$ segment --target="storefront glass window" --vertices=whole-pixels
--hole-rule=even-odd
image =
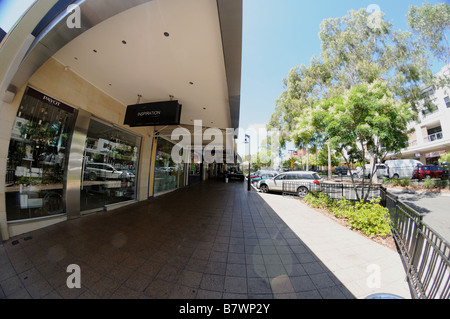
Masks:
[[[76,114],[74,109],[31,88],[28,88],[21,102],[12,131],[8,155],[5,194],[7,217],[8,221],[12,221],[50,216],[64,213],[63,190],[63,185],[70,138]]]
[[[137,167],[141,141],[141,137],[103,122],[93,119],[91,119],[87,135],[81,181],[81,211],[87,211],[102,208],[109,205],[137,199],[136,186]]]
[[[189,169],[188,174],[189,172],[188,181],[189,185],[195,184],[201,180],[201,167],[200,163],[201,163],[202,156],[201,152],[197,152],[193,151],[191,153],[191,160],[189,164]]]
[[[164,192],[173,190],[185,186],[185,164],[178,164],[173,162],[171,155],[172,149],[174,146],[174,144],[164,139],[158,138],[158,143],[155,166],[155,183],[154,188],[155,194],[159,194]]]

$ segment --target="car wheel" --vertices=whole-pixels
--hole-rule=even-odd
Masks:
[[[300,198],[302,198],[306,197],[306,196],[309,192],[308,188],[303,186],[302,186],[297,189],[297,193]]]
[[[426,175],[425,178],[426,179],[431,179],[431,176],[430,175]]]
[[[399,179],[399,175],[398,174],[394,174],[393,178],[395,179]]]
[[[96,173],[92,172],[89,174],[89,180],[92,181],[93,181],[97,180],[97,176]]]
[[[268,193],[269,189],[267,185],[263,184],[260,186],[260,189],[263,194],[264,193]]]

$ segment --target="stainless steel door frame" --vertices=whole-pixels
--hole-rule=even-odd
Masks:
[[[73,133],[72,140],[70,147],[67,175],[65,186],[66,188],[64,194],[66,206],[67,219],[74,219],[80,217],[80,203],[81,181],[80,176],[82,176],[83,162],[87,134],[91,118],[91,114],[83,110],[78,110],[78,113]]]

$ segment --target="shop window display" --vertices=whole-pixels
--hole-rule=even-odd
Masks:
[[[75,113],[74,109],[31,88],[28,88],[21,102],[12,131],[8,154],[5,194],[7,215],[8,221],[45,217],[64,213],[63,192],[63,184],[64,180],[69,144],[75,118]]]
[[[106,206],[136,199],[136,186],[137,166],[139,155],[141,141],[140,137],[129,132],[94,119],[91,119],[87,135],[81,180],[81,211],[88,211],[94,209],[100,209]]]

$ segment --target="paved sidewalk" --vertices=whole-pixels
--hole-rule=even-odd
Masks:
[[[345,299],[364,298],[375,292],[393,293],[405,297],[409,297],[400,260],[396,253],[364,238],[335,223],[296,200],[276,195],[260,194],[253,190],[248,193],[246,183],[227,183],[210,181],[112,211],[93,214],[65,222],[13,238],[0,245],[0,299],[97,299],[268,299],[302,299],[306,298],[325,299]],[[367,286],[368,265],[377,265],[381,271],[381,289],[372,289]],[[69,289],[67,267],[73,264],[79,265],[81,272],[81,288]]]
[[[371,240],[341,225],[304,204],[299,199],[271,194],[259,194],[270,206],[329,269],[346,287],[357,298],[363,298],[376,293],[387,293],[410,299],[411,295],[405,277],[405,272],[400,257],[398,253]]]

